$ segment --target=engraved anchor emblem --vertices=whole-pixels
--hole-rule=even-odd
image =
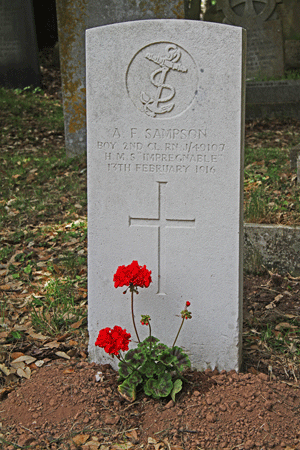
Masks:
[[[161,56],[148,53],[144,56],[149,60],[159,65],[160,67],[151,73],[150,78],[152,84],[157,88],[154,96],[153,97],[142,91],[140,99],[143,105],[142,111],[152,117],[156,117],[157,114],[161,114],[169,112],[175,107],[175,103],[169,103],[169,104],[160,106],[160,104],[170,102],[174,97],[176,92],[174,87],[166,83],[167,75],[171,69],[180,72],[187,72],[188,69],[178,62],[181,57],[181,52],[177,46],[171,44],[166,46],[166,56]],[[165,90],[170,92],[165,96]]]

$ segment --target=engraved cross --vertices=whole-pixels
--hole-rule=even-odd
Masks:
[[[171,228],[195,228],[195,219],[173,219],[165,217],[166,203],[166,199],[165,190],[167,182],[158,182],[158,212],[156,218],[129,217],[129,226],[153,227],[157,228],[158,238],[158,251],[157,255],[158,261],[158,286],[157,295],[166,295],[165,289],[166,275],[166,229]]]

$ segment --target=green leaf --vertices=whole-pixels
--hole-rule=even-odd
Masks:
[[[120,361],[118,366],[119,370],[119,374],[121,378],[126,378],[132,373],[133,367],[132,369],[129,365],[122,361]]]
[[[172,356],[173,354],[177,359],[178,362],[174,363],[174,364],[179,371],[182,371],[186,369],[187,368],[191,367],[191,363],[187,354],[185,354],[181,348],[176,346],[171,349]]]
[[[141,366],[140,370],[146,377],[151,378],[153,377],[156,372],[156,365],[153,361],[149,360],[151,361],[145,361],[145,363]]]
[[[27,265],[24,269],[24,273],[29,274],[31,274],[32,270],[32,267],[29,265]]]
[[[176,356],[172,355],[172,349],[166,348],[158,357],[158,361],[160,361],[164,364],[168,366],[172,365],[173,363],[177,363],[177,361],[178,361]]]
[[[175,402],[175,397],[176,393],[178,393],[182,388],[182,380],[180,379],[178,379],[174,381],[173,386],[171,393],[171,397],[174,402]]]
[[[127,381],[136,386],[141,383],[142,383],[143,379],[142,375],[139,372],[135,371],[128,377]]]
[[[122,384],[118,386],[118,390],[121,396],[125,398],[128,401],[133,402],[136,398],[136,388],[135,384],[131,383],[130,382],[127,378]]]
[[[170,393],[173,387],[172,377],[169,373],[165,373],[157,379],[151,378],[148,379],[144,386],[144,390],[145,394],[151,396],[156,399],[160,398],[161,397],[167,397]]]
[[[129,363],[132,367],[136,368],[140,366],[146,359],[145,355],[144,354],[141,349],[137,348],[136,349],[128,351],[125,356],[125,361]]]

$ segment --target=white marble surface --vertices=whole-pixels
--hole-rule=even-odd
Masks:
[[[179,315],[187,300],[191,301],[192,320],[187,320],[177,343],[187,351],[195,368],[238,369],[240,364],[242,321],[242,178],[244,122],[244,30],[238,27],[197,21],[175,20],[152,20],[123,23],[90,29],[86,33],[88,157],[88,280],[90,355],[92,361],[107,362],[111,358],[94,345],[99,329],[116,325],[127,329],[135,339],[130,312],[130,294],[122,295],[123,288],[114,289],[113,276],[119,265],[129,265],[134,259],[152,271],[153,282],[148,289],[140,289],[140,294],[135,297],[135,315],[138,323],[141,314],[151,314],[153,335],[171,346],[180,323]],[[146,327],[139,326],[141,338],[146,337]]]

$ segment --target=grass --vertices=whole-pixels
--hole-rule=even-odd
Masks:
[[[16,343],[20,346],[31,329],[51,337],[67,332],[86,338],[86,284],[87,280],[86,245],[87,226],[86,219],[86,163],[85,156],[70,159],[65,156],[63,128],[63,115],[61,102],[48,98],[41,90],[7,90],[0,87],[0,120],[3,125],[0,141],[0,171],[2,181],[0,191],[0,330],[10,330],[6,340],[8,346]],[[15,329],[16,320],[24,329]]]
[[[253,81],[257,82],[264,81],[271,81],[290,80],[300,80],[300,72],[297,70],[287,70],[284,75],[285,76],[280,77],[272,76],[274,77],[269,77],[265,76],[259,77],[259,76],[252,78],[248,81]]]
[[[76,282],[75,282],[69,278],[55,278],[46,283],[46,291],[45,295],[42,299],[33,296],[33,300],[30,304],[31,314],[31,321],[34,328],[39,332],[50,335],[55,335],[69,331],[69,329],[74,324],[84,318],[85,314],[85,309],[86,302],[84,301],[78,304],[76,301]]]

